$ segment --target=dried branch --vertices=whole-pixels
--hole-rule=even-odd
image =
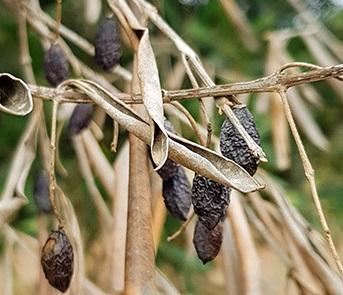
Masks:
[[[169,90],[162,90],[163,101],[167,103],[174,101],[212,96],[213,97],[224,97],[234,95],[250,93],[271,92],[280,92],[281,90],[290,88],[299,85],[325,80],[331,78],[336,78],[343,75],[343,64],[320,68],[319,69],[297,74],[287,74],[279,71],[268,76],[252,81],[226,84],[213,86],[214,87],[202,87],[197,89]],[[58,99],[62,102],[87,103],[92,101],[85,95],[75,91],[51,88],[33,85],[29,85],[33,96],[41,99],[50,100]],[[116,93],[116,95],[119,99],[128,104],[142,104],[143,102],[140,94],[132,96],[132,95],[124,93]],[[231,102],[236,103],[236,99]]]
[[[316,186],[314,169],[313,169],[308,157],[297,129],[287,100],[286,91],[282,91],[278,94],[280,94],[281,99],[284,106],[286,118],[287,118],[289,125],[297,146],[298,150],[304,169],[306,177],[310,185],[311,190],[311,194],[315,205],[316,210],[319,216],[320,222],[324,232],[331,251],[333,257],[342,278],[343,276],[343,267],[341,262],[337,251],[332,238],[331,232],[327,223],[321,204],[318,194]]]

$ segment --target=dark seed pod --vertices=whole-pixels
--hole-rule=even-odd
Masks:
[[[68,238],[63,229],[61,229],[52,232],[49,236],[42,250],[41,262],[45,276],[51,285],[55,288],[64,293],[68,288],[72,277],[73,271],[73,258],[74,258],[72,246]]]
[[[210,230],[214,228],[225,215],[227,206],[228,206],[230,199],[230,195],[231,189],[225,186],[207,178],[200,175],[196,175],[193,180],[192,195],[192,201],[194,208],[195,213],[199,216],[199,221]]]
[[[173,174],[173,176],[163,181],[163,196],[165,204],[167,208],[171,215],[181,220],[186,221],[187,217],[191,204],[191,188],[189,183],[184,169],[182,166],[178,165],[177,168],[176,173]]]
[[[49,197],[49,179],[47,174],[43,171],[36,177],[36,178],[34,182],[33,189],[33,198],[35,202],[35,203],[39,210],[47,214],[51,213],[52,211],[51,203]]]
[[[106,18],[97,29],[95,40],[95,61],[103,70],[107,71],[114,67],[117,63],[118,65],[121,55],[121,42],[117,24],[114,20],[110,18]]]
[[[193,239],[193,243],[195,247],[198,256],[205,265],[208,262],[213,260],[218,254],[221,247],[222,242],[223,238],[223,228],[222,223],[217,224],[217,226],[211,230],[210,230],[205,226],[198,220],[196,224]]]
[[[45,74],[47,80],[54,86],[58,85],[69,77],[69,65],[67,60],[62,50],[58,44],[54,43],[46,52],[44,56],[43,67]]]
[[[259,159],[253,155],[249,149],[247,144],[233,125],[227,118],[223,124],[221,128],[220,141],[220,145],[221,153],[227,158],[232,160],[244,168],[250,175],[254,175],[257,169],[259,163]],[[234,108],[233,111],[247,132],[258,145],[260,145],[260,137],[258,132],[252,115],[248,109],[244,106],[239,108]]]
[[[93,114],[93,106],[90,104],[78,104],[74,109],[72,115],[71,115],[68,127],[69,132],[72,136],[80,133],[83,129],[87,128],[91,121]]]

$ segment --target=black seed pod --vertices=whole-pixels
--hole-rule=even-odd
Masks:
[[[227,158],[232,160],[244,168],[250,175],[254,175],[257,169],[259,163],[259,159],[253,155],[249,149],[247,144],[233,125],[227,118],[223,124],[221,128],[220,141],[220,145],[221,153]],[[252,115],[248,109],[244,106],[239,108],[234,108],[233,111],[247,132],[258,145],[260,145],[260,137],[258,132]]]
[[[69,65],[67,60],[62,50],[58,44],[54,42],[45,54],[44,56],[43,67],[47,80],[54,86],[58,85],[69,77]]]
[[[102,69],[106,71],[110,70],[114,66],[119,63],[119,60],[121,56],[121,42],[117,24],[114,20],[110,18],[106,18],[97,29],[95,40],[95,61]]]
[[[72,277],[73,271],[73,258],[74,258],[72,246],[68,238],[63,229],[61,229],[52,232],[49,236],[42,250],[41,262],[45,276],[51,285],[55,288],[64,293],[68,288]]]
[[[194,208],[195,213],[199,216],[199,221],[210,230],[214,228],[225,215],[227,206],[228,206],[230,199],[230,195],[231,189],[225,186],[207,178],[199,175],[196,175],[193,180],[192,195],[192,201]]]
[[[51,203],[49,197],[49,179],[47,174],[43,171],[36,177],[36,178],[34,182],[33,189],[33,198],[35,202],[35,203],[39,210],[47,214],[51,213],[52,211]]]
[[[163,181],[163,196],[165,204],[167,208],[171,215],[181,220],[186,220],[191,204],[191,188],[189,183],[184,169],[182,166],[178,165],[175,173],[169,178]]]
[[[69,121],[68,128],[70,135],[75,135],[80,133],[83,129],[87,128],[90,123],[93,116],[93,106],[90,104],[78,104],[74,109]]]
[[[213,260],[218,254],[221,247],[222,242],[223,238],[223,230],[222,223],[220,223],[214,228],[211,231],[198,220],[196,224],[193,239],[193,243],[195,247],[198,256],[205,265],[208,262]]]

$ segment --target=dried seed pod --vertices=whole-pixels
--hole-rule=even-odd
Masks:
[[[232,160],[244,168],[250,175],[254,175],[257,169],[259,163],[259,159],[253,155],[249,149],[247,144],[240,134],[233,125],[227,118],[223,124],[221,128],[220,139],[220,145],[221,153],[227,158]],[[248,109],[244,106],[239,108],[234,108],[233,111],[237,117],[248,133],[257,144],[260,145],[260,137],[258,132],[252,115]]]
[[[68,127],[70,135],[75,135],[80,133],[83,129],[87,128],[91,121],[93,114],[93,105],[89,104],[78,104],[74,109],[70,119]]]
[[[210,230],[214,228],[225,215],[227,206],[228,206],[230,199],[230,195],[231,189],[225,186],[207,178],[200,175],[196,175],[193,180],[192,195],[192,201],[194,208],[195,213],[199,216],[199,221]]]
[[[69,77],[69,65],[67,60],[62,50],[58,44],[54,42],[50,47],[44,56],[43,67],[47,80],[54,86],[58,85]]]
[[[49,236],[42,250],[41,262],[45,276],[51,285],[55,288],[64,293],[68,288],[72,277],[73,271],[73,261],[74,255],[72,246],[68,238],[63,229],[58,229],[60,230],[53,231]]]
[[[48,214],[52,212],[52,208],[49,196],[49,180],[48,175],[44,172],[46,171],[42,171],[35,179],[33,187],[33,198],[35,203],[39,210],[47,214]]]
[[[117,63],[118,65],[121,55],[121,42],[117,24],[114,20],[110,18],[106,18],[97,29],[95,40],[95,61],[103,70],[107,71],[114,67]]]
[[[223,228],[222,223],[217,224],[217,226],[211,230],[210,230],[205,226],[198,220],[196,224],[193,239],[193,243],[195,247],[198,256],[205,265],[208,262],[213,260],[218,254],[221,247],[222,242],[223,238]]]
[[[163,196],[165,204],[167,208],[171,215],[181,220],[186,220],[190,208],[191,202],[191,188],[189,183],[184,169],[182,166],[178,165],[175,173],[169,178],[163,181]]]

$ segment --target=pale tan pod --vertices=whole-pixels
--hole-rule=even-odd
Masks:
[[[13,75],[6,73],[0,73],[0,111],[20,116],[24,116],[28,114],[32,111],[33,107],[33,102],[31,92],[27,84],[20,79],[13,76]]]

